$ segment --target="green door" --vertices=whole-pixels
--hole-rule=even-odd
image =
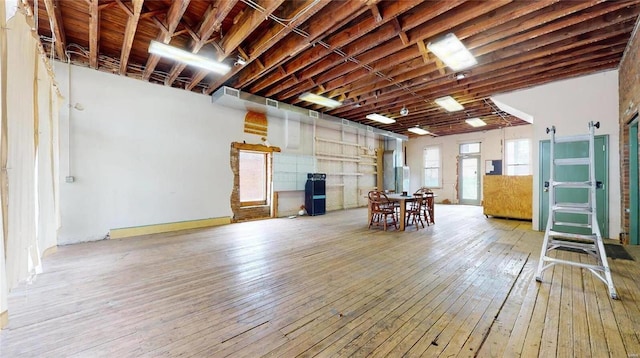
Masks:
[[[608,217],[608,135],[595,136],[595,170],[596,180],[602,183],[602,188],[596,190],[597,219],[603,238],[609,238]],[[540,208],[539,213],[540,227],[543,232],[546,228],[549,211],[549,194],[545,187],[545,182],[549,181],[550,172],[550,140],[540,141]],[[571,158],[588,157],[588,142],[576,142],[572,143],[559,143],[555,145],[555,158]],[[588,180],[588,166],[584,165],[574,166],[555,166],[556,181],[583,181]],[[558,188],[555,193],[557,202],[565,202],[582,203],[588,201],[589,189],[573,188]],[[556,213],[556,222],[587,223],[587,216],[580,214]],[[562,226],[555,226],[554,230],[571,233],[586,234],[590,233],[590,229],[585,228]]]
[[[636,119],[630,126],[629,135],[629,156],[630,160],[629,175],[629,190],[630,196],[629,219],[629,234],[630,244],[636,245],[640,244],[639,233],[639,214],[638,210],[639,202],[639,188],[640,184],[638,176],[639,169],[638,162],[638,123]]]

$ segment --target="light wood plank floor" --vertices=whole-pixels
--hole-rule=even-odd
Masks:
[[[44,260],[44,274],[12,291],[9,300],[10,324],[0,335],[0,357],[158,357],[162,356],[215,357],[373,356],[378,357],[414,356],[545,357],[640,357],[640,265],[638,261],[609,260],[621,301],[609,300],[605,285],[587,271],[562,265],[546,271],[543,284],[533,280],[543,234],[530,230],[530,222],[484,218],[479,207],[439,205],[436,209],[436,224],[424,229],[401,232],[366,228],[366,208],[334,212],[322,216],[256,221],[202,230],[63,246]],[[560,251],[559,257],[590,260],[586,255]]]

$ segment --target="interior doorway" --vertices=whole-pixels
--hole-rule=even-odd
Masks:
[[[602,183],[596,191],[596,205],[598,225],[603,238],[609,238],[608,201],[608,136],[604,135],[594,136],[595,171],[596,181]],[[540,194],[539,213],[540,231],[545,231],[549,212],[549,194],[545,182],[549,182],[550,174],[550,140],[540,141],[540,152],[539,167],[540,173],[539,190]],[[554,148],[557,158],[575,158],[588,157],[588,142],[573,142],[571,143],[557,143]],[[587,166],[577,166],[565,167],[561,171],[557,165],[555,175],[557,181],[580,181],[589,176]],[[586,202],[590,189],[569,189],[556,192],[556,202]],[[586,215],[578,214],[558,213],[561,217],[558,221],[567,222],[586,223]],[[563,227],[558,230],[565,232],[584,234],[590,233],[591,229],[576,227]]]
[[[469,205],[481,205],[480,184],[480,155],[461,155],[459,162],[459,184],[458,182],[459,200],[460,204]]]
[[[629,243],[633,245],[639,245],[640,243],[639,233],[640,229],[639,216],[639,188],[640,184],[639,177],[639,162],[638,158],[639,154],[638,149],[638,115],[636,115],[629,124],[629,176],[628,180],[629,186],[628,190],[630,195],[628,212],[629,222]]]

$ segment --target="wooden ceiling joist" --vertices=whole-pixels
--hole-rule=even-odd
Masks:
[[[133,9],[130,9],[129,18],[128,18],[124,34],[124,38],[121,51],[120,62],[119,75],[125,75],[127,69],[128,61],[131,49],[137,28],[144,0],[132,0]],[[126,8],[129,8],[125,5],[122,5]],[[115,0],[119,3],[121,1]]]
[[[167,44],[169,44],[174,35],[175,32],[182,19],[184,13],[189,5],[191,0],[174,0],[166,14],[163,26],[157,38],[157,41]],[[160,56],[154,54],[150,54],[144,69],[142,79],[147,80],[154,71],[160,59]]]
[[[526,123],[517,118],[498,112],[488,99],[493,95],[614,68],[618,65],[640,14],[640,0],[605,1],[601,0],[568,1],[556,0],[517,1],[513,0],[474,1],[460,0],[437,1],[417,0],[394,1],[266,0],[243,1],[235,0],[190,1],[186,0],[153,0],[142,4],[142,0],[90,0],[78,1],[40,0],[38,31],[43,41],[55,38],[54,46],[42,46],[53,56],[63,60],[70,45],[80,50],[69,53],[73,62],[173,86],[176,79],[187,89],[209,94],[223,86],[230,86],[250,93],[403,134],[413,125],[425,126],[439,136],[476,130],[463,123],[466,116],[481,116],[487,123],[486,129]],[[214,75],[148,54],[148,47],[152,39],[197,53],[215,48],[218,58],[229,62],[237,53],[247,63],[235,66],[227,75]],[[444,66],[427,48],[426,44],[448,33],[454,33],[478,60],[477,65],[457,73]],[[331,109],[299,100],[299,95],[306,91],[341,100],[342,106]],[[433,100],[451,94],[466,107],[460,114],[444,112]],[[397,119],[396,123],[383,125],[366,120],[365,115],[372,112],[384,113]],[[398,114],[404,105],[411,112],[404,116]],[[36,0],[23,0],[29,7]]]
[[[99,44],[100,32],[100,17],[98,5],[99,5],[99,0],[90,0],[89,5],[89,48],[90,52],[89,56],[90,68],[97,69],[99,64],[98,61]]]
[[[238,19],[231,28],[224,36],[219,44],[222,51],[217,60],[222,61],[228,57],[232,52],[236,50],[243,41],[264,21],[268,21],[272,13],[282,4],[284,0],[263,0],[255,3],[256,7],[249,7],[240,15]],[[187,87],[190,90],[203,80],[210,72],[202,69],[193,77]]]
[[[51,31],[54,36],[55,51],[58,59],[65,62],[67,61],[66,48],[66,40],[64,28],[61,11],[58,5],[58,0],[44,0],[45,5],[51,27]]]
[[[197,53],[203,47],[214,32],[218,30],[223,21],[239,0],[221,0],[209,7],[202,21],[199,26],[198,33],[198,40],[191,41],[191,53]],[[177,78],[187,65],[180,63],[175,63],[165,81],[165,85],[171,85]]]

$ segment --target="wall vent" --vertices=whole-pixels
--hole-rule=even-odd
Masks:
[[[224,93],[225,95],[229,95],[234,97],[239,98],[240,91],[236,89],[228,87],[224,87]]]
[[[266,105],[273,108],[278,108],[278,101],[266,98]]]
[[[367,132],[373,132],[373,128],[370,126],[365,127],[367,128]]]
[[[345,126],[349,126],[349,121],[345,119],[342,119],[342,125]]]
[[[319,118],[319,112],[313,110],[309,110],[309,117],[317,119]]]

